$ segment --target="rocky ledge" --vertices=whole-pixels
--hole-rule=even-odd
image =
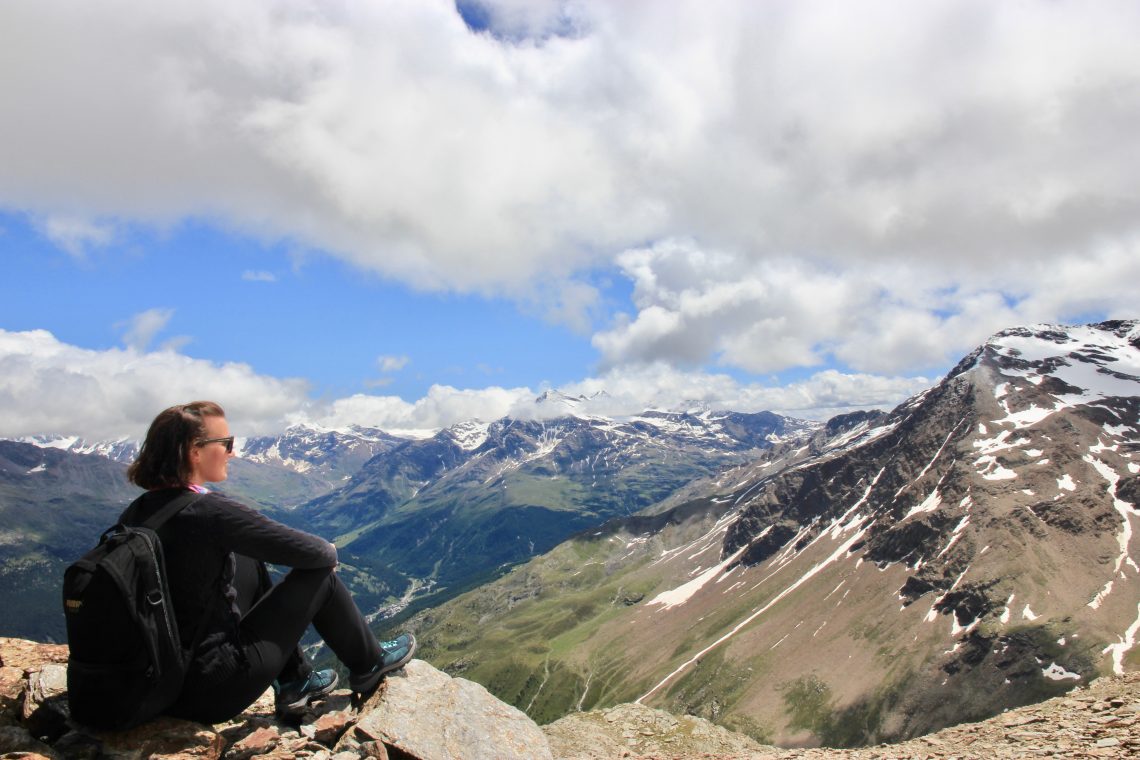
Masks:
[[[1060,757],[1077,759],[1140,757],[1140,672],[1098,679],[1088,686],[1042,703],[1013,710],[983,722],[957,726],[900,744],[848,750],[773,748],[691,716],[676,717],[641,705],[626,705],[571,715],[541,729],[520,711],[496,699],[478,684],[442,673],[423,661],[413,660],[362,704],[354,704],[348,691],[337,691],[291,723],[275,719],[270,692],[231,722],[211,726],[165,717],[125,732],[98,732],[75,725],[68,717],[65,693],[67,647],[0,638],[0,760],[143,760],[248,760],[391,758],[395,760],[495,759],[560,760],[698,760],[792,760],[824,758],[855,760]]]
[[[231,722],[213,726],[163,717],[128,731],[110,732],[89,730],[70,721],[66,696],[66,647],[0,638],[0,758],[111,760],[141,760],[146,757],[167,760],[228,760],[306,758],[317,760],[354,760],[361,758],[432,760],[451,758],[501,758],[505,760],[553,760],[547,736],[524,713],[494,698],[481,686],[465,679],[449,677],[421,660],[414,660],[387,680],[364,704],[353,704],[349,691],[336,691],[290,723],[275,718],[271,691]]]

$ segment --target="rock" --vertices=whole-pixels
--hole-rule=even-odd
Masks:
[[[26,679],[22,668],[7,666],[0,666],[0,726],[16,725],[20,721],[22,714],[23,695],[26,687]]]
[[[389,755],[386,748],[383,743],[374,741],[368,741],[359,745],[358,752],[358,756],[366,758],[373,758],[376,760],[389,760]]]
[[[161,717],[132,729],[115,732],[98,732],[94,735],[103,741],[105,755],[111,760],[141,760],[148,758],[167,760],[218,760],[221,756],[225,743],[222,735],[206,725],[169,717]]]
[[[26,670],[37,670],[49,663],[66,664],[68,656],[68,649],[66,645],[43,644],[20,639],[0,637],[0,666],[14,666]]]
[[[261,727],[233,744],[225,754],[225,760],[244,760],[255,755],[263,755],[274,749],[280,741],[280,733],[276,727]]]
[[[64,735],[69,730],[70,710],[66,695],[67,685],[67,668],[60,663],[43,663],[41,669],[29,673],[22,709],[22,723],[33,735],[50,743]]]
[[[403,670],[388,677],[383,686],[363,707],[361,718],[352,730],[357,741],[378,741],[421,760],[438,760],[480,758],[539,760],[553,758],[546,737],[536,724],[520,711],[496,699],[483,687],[466,679],[450,677],[421,660],[412,660]]]
[[[332,712],[323,714],[312,724],[314,731],[313,738],[322,744],[332,747],[346,730],[350,726],[357,721],[356,716],[345,712]]]
[[[542,728],[556,757],[564,760],[621,757],[623,752],[672,757],[696,756],[705,753],[721,756],[760,752],[765,747],[746,736],[730,731],[695,716],[677,716],[638,704],[622,704],[605,710],[571,714]]]

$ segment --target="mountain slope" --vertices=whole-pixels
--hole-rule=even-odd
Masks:
[[[124,466],[98,454],[79,454],[55,448],[42,448],[31,444],[0,440],[0,607],[3,611],[2,634],[28,637],[43,641],[63,641],[64,632],[60,590],[64,567],[92,546],[138,491],[126,481]]]
[[[1102,672],[1140,666],[1134,645],[1140,623],[1140,570],[1135,563],[1140,494],[1140,327],[1134,321],[1075,328],[1045,326],[1001,332],[966,359],[937,386],[883,416],[837,420],[805,447],[773,452],[704,495],[663,514],[617,521],[565,544],[498,581],[418,618],[425,656],[447,669],[476,679],[543,722],[570,711],[636,700],[677,713],[690,712],[783,744],[813,741],[841,745],[911,736],[1049,696]]]
[[[506,567],[547,550],[575,532],[617,515],[628,515],[655,504],[685,484],[752,457],[785,437],[796,435],[808,424],[771,414],[704,413],[650,412],[623,422],[594,417],[565,416],[544,421],[504,420],[456,425],[427,440],[406,442],[369,460],[344,488],[300,507],[295,515],[337,543],[348,579],[367,606],[374,608],[389,598],[433,589],[447,596],[485,580]]]

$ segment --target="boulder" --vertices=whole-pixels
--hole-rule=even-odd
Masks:
[[[462,678],[452,678],[422,660],[411,660],[403,670],[387,677],[382,688],[363,705],[360,718],[350,732],[352,742],[377,741],[419,760],[441,760],[479,758],[495,758],[499,760],[551,760],[552,754],[546,737],[535,723],[519,710],[500,701],[480,685]]]
[[[48,742],[53,742],[65,734],[69,728],[70,711],[67,699],[67,671],[65,665],[49,662],[43,664],[40,670],[35,670],[28,673],[27,685],[22,707],[22,724],[35,736]]]

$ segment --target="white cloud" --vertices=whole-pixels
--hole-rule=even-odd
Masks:
[[[237,363],[220,364],[191,358],[171,351],[145,352],[132,348],[93,351],[62,343],[47,331],[12,332],[0,330],[0,436],[11,437],[39,434],[78,435],[93,439],[142,437],[154,416],[161,410],[175,404],[203,398],[217,401],[226,409],[235,429],[246,435],[279,429],[286,414],[304,405],[308,386],[303,381],[279,379],[256,374],[248,365]]]
[[[115,1],[83,3],[0,3],[0,28],[21,30],[0,48],[0,96],[12,118],[0,120],[0,205],[41,218],[44,234],[74,254],[115,241],[113,222],[165,225],[191,216],[302,248],[308,246],[417,287],[507,294],[531,311],[587,332],[603,307],[590,275],[617,267],[635,282],[635,310],[593,337],[607,369],[663,361],[696,368],[708,360],[757,373],[839,362],[857,372],[916,373],[952,360],[996,329],[1027,321],[1061,321],[1093,311],[1135,317],[1140,233],[1140,143],[1133,136],[1140,119],[1140,4],[1128,2],[994,2],[990,0],[733,2],[675,1],[666,14],[649,2],[478,0],[492,34],[468,30],[451,0],[350,1],[333,4]]]
[[[674,2],[668,14],[647,2],[481,2],[498,37],[469,31],[449,0],[349,2],[319,8],[283,1],[251,4],[211,0],[172,4],[118,0],[82,6],[45,0],[0,5],[0,27],[22,30],[0,53],[0,94],[13,118],[0,123],[0,205],[46,213],[72,208],[84,218],[118,217],[155,222],[205,215],[273,239],[294,239],[419,286],[523,293],[533,278],[561,278],[644,242],[682,235],[754,259],[809,255],[844,272],[859,272],[862,263],[955,260],[983,278],[1012,260],[1024,263],[1088,251],[1092,243],[1135,234],[1140,223],[1134,181],[1140,161],[1134,126],[1140,119],[1140,49],[1134,41],[1140,10],[1136,3],[940,1]]]
[[[884,377],[827,370],[805,380],[780,387],[741,383],[726,374],[680,371],[666,364],[620,369],[560,387],[567,395],[589,397],[576,408],[583,413],[617,417],[639,414],[648,409],[684,409],[696,403],[717,410],[753,412],[770,410],[801,418],[822,419],[858,409],[890,408],[932,384],[923,377]],[[395,396],[358,394],[326,404],[312,404],[290,416],[290,422],[305,422],[338,429],[355,424],[377,427],[394,432],[429,432],[471,419],[489,421],[508,416],[523,419],[547,418],[564,414],[565,408],[557,404],[536,404],[537,392],[527,387],[466,389],[434,385],[424,397],[411,403]]]
[[[75,257],[83,257],[90,247],[105,247],[115,239],[114,227],[110,224],[100,223],[81,217],[56,214],[52,214],[39,220],[37,225],[44,235],[56,245]]]
[[[409,357],[402,355],[398,356],[392,355],[382,355],[377,358],[377,365],[382,373],[396,372],[404,368],[410,361]]]
[[[242,280],[247,281],[272,283],[277,281],[277,277],[274,273],[267,271],[262,271],[248,270],[242,273]]]
[[[509,415],[522,418],[549,417],[552,408],[535,405],[536,391],[526,387],[465,389],[433,385],[424,397],[411,402],[392,396],[359,394],[327,402],[310,399],[306,382],[256,374],[247,364],[200,361],[169,350],[146,352],[132,348],[93,351],[62,343],[46,330],[15,332],[0,330],[0,438],[44,434],[78,435],[92,440],[142,436],[153,417],[165,407],[197,399],[213,399],[225,407],[233,429],[243,435],[278,433],[288,424],[306,422],[339,429],[354,424],[377,427],[394,432],[431,431],[472,419],[490,421]],[[561,389],[572,395],[606,393],[584,407],[585,412],[615,416],[635,414],[650,408],[676,409],[696,402],[718,410],[754,411],[773,410],[795,416],[822,419],[853,409],[873,407],[888,408],[931,384],[924,378],[883,377],[825,371],[805,380],[782,387],[743,384],[725,374],[680,371],[665,365],[618,369],[568,385]]]
[[[1017,263],[984,278],[963,270],[957,262],[864,263],[858,270],[842,270],[825,263],[787,257],[755,260],[739,254],[708,251],[690,240],[665,240],[649,248],[630,250],[618,257],[618,264],[633,283],[634,315],[619,315],[612,326],[592,338],[607,368],[657,362],[696,367],[712,362],[757,373],[838,363],[861,372],[911,372],[948,365],[1000,329],[1018,324],[1065,321],[1069,316],[1100,312],[1121,316],[1135,316],[1140,274],[1140,235],[1133,239],[1057,257],[1047,265],[1028,267]]]
[[[336,400],[328,405],[315,405],[293,416],[292,421],[313,423],[330,428],[343,428],[354,424],[376,427],[393,432],[432,431],[464,421],[475,419],[489,421],[503,417],[519,402],[533,398],[533,392],[526,388],[505,389],[500,387],[466,390],[457,389],[449,386],[433,385],[424,397],[414,402],[408,402],[398,397],[359,394]]]
[[[667,364],[659,363],[613,370],[603,375],[568,385],[560,390],[571,395],[591,397],[604,391],[604,395],[586,404],[585,408],[597,414],[615,416],[635,414],[648,408],[677,409],[690,404],[702,405],[718,411],[728,410],[745,412],[774,411],[796,417],[823,420],[835,415],[859,409],[878,408],[889,409],[912,395],[929,387],[933,381],[922,377],[891,377],[824,370],[802,381],[781,385],[765,385],[758,383],[741,383],[729,375],[697,371],[681,371]],[[516,413],[525,413],[521,407]]]
[[[175,310],[169,309],[154,308],[136,314],[125,322],[116,325],[124,330],[123,339],[124,344],[129,348],[139,352],[145,352],[157,334],[163,330],[173,316]],[[181,340],[175,345],[184,345],[185,340]]]

